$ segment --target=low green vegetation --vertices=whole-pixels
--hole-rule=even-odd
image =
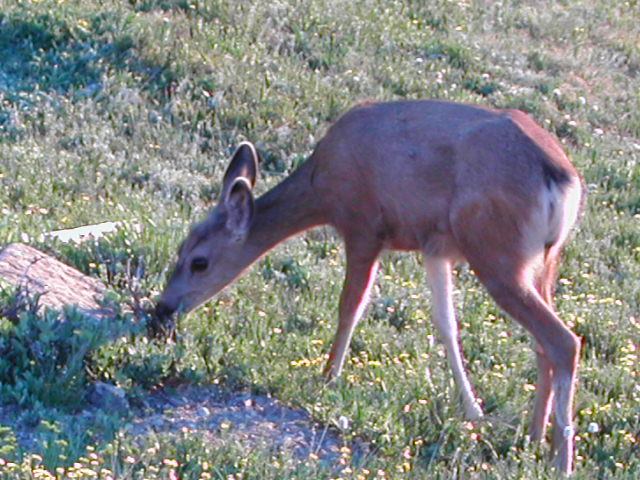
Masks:
[[[640,339],[640,6],[637,1],[537,1],[285,0],[275,2],[210,0],[66,0],[0,1],[0,246],[25,241],[106,282],[110,302],[121,307],[116,321],[102,326],[69,310],[62,317],[26,306],[15,314],[16,291],[5,288],[0,295],[0,478],[237,479],[555,478],[546,461],[548,446],[529,445],[527,431],[537,375],[529,337],[498,309],[467,268],[461,267],[456,279],[461,338],[472,379],[490,420],[473,424],[463,420],[444,352],[429,321],[430,303],[422,267],[414,254],[386,253],[368,314],[357,329],[344,375],[335,385],[324,386],[320,372],[333,337],[344,255],[339,239],[330,229],[318,229],[288,241],[255,266],[231,288],[181,321],[177,343],[148,341],[141,311],[159,293],[188,225],[204,216],[215,201],[228,156],[242,139],[255,142],[263,157],[259,193],[268,190],[304,161],[332,120],[361,99],[435,98],[524,109],[559,137],[585,179],[590,196],[579,228],[567,249],[560,275],[557,303],[561,315],[584,341],[576,406],[577,479],[634,479],[640,477],[640,370],[637,363]],[[342,433],[345,443],[337,462],[233,443],[215,449],[197,434],[128,436],[125,428],[133,413],[88,410],[87,394],[96,380],[123,388],[132,407],[144,409],[147,391],[187,384],[216,384],[226,389],[273,395],[287,405],[307,410],[316,421]],[[102,221],[120,221],[121,229],[96,242],[63,245],[44,233]]]

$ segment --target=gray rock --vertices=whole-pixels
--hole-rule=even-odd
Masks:
[[[91,388],[88,395],[88,401],[95,407],[109,412],[120,413],[130,410],[130,405],[126,397],[126,393],[122,388],[102,382],[96,382]]]
[[[29,296],[39,296],[38,304],[40,308],[45,307],[61,311],[67,306],[72,306],[82,313],[96,317],[103,318],[112,316],[112,312],[100,305],[99,301],[103,296],[106,287],[102,282],[85,274],[34,248],[21,243],[15,243],[9,245],[0,252],[0,279],[3,283],[18,289]]]

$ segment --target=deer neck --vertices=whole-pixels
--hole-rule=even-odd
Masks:
[[[319,198],[312,184],[313,174],[313,166],[308,162],[301,166],[291,175],[282,182],[256,200],[255,207],[255,215],[252,226],[247,239],[247,246],[251,251],[252,256],[259,257],[278,244],[292,236],[315,226],[327,223],[326,215],[321,207]]]

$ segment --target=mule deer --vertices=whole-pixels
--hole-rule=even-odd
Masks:
[[[250,142],[239,145],[225,174],[219,204],[204,221],[194,227],[180,248],[177,264],[156,308],[157,318],[163,322],[175,312],[187,313],[220,291],[269,250],[292,235],[322,224],[330,224],[343,236],[346,252],[346,277],[340,300],[338,331],[324,373],[329,380],[340,374],[354,328],[364,311],[377,266],[377,258],[383,249],[421,251],[433,297],[433,320],[447,353],[467,418],[481,418],[482,412],[468,379],[460,349],[452,297],[451,268],[465,259],[498,304],[533,335],[539,373],[531,436],[542,441],[555,396],[555,463],[560,472],[572,472],[573,439],[572,414],[580,341],[555,314],[552,298],[561,249],[582,208],[584,192],[582,180],[554,138],[519,110],[498,110],[438,101],[413,101],[391,103],[367,103],[356,106],[333,124],[306,163],[276,187],[254,200],[252,192],[258,170],[258,155]]]

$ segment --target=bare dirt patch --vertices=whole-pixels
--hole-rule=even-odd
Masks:
[[[247,393],[233,393],[225,392],[214,386],[186,386],[170,392],[164,391],[153,392],[145,400],[149,406],[124,429],[129,435],[143,435],[151,432],[162,433],[196,433],[201,435],[215,446],[230,441],[238,442],[249,448],[261,445],[268,445],[276,451],[287,451],[297,457],[307,457],[313,454],[329,463],[337,461],[344,442],[339,432],[315,422],[305,410],[288,408],[272,397]]]
[[[346,445],[339,429],[321,425],[312,419],[305,410],[286,407],[279,401],[269,396],[238,392],[226,392],[216,386],[182,386],[177,388],[154,391],[136,399],[135,406],[124,412],[123,425],[119,431],[132,438],[139,438],[141,442],[150,435],[157,434],[167,437],[183,438],[187,435],[195,435],[207,441],[214,447],[230,443],[239,444],[248,449],[257,448],[286,453],[301,459],[314,455],[327,466],[338,465],[341,447]],[[40,454],[39,437],[39,421],[17,406],[0,406],[0,424],[11,427],[22,450]],[[93,405],[75,414],[56,415],[58,422],[65,424],[81,422],[89,431],[101,412],[112,411],[111,400],[101,406]],[[349,445],[353,456],[361,458],[369,452],[361,442]],[[110,439],[96,439],[98,444]]]

